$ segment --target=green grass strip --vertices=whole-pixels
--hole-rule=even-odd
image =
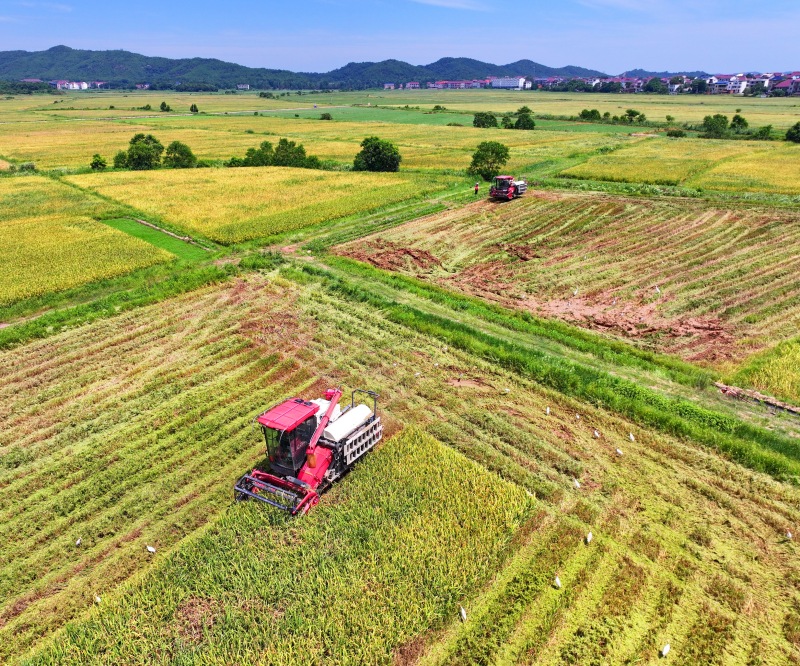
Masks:
[[[332,267],[369,279],[412,294],[416,296],[504,327],[510,330],[552,340],[572,349],[591,354],[599,359],[621,365],[642,369],[660,371],[675,382],[695,388],[706,388],[713,382],[714,378],[708,371],[675,358],[650,352],[558,321],[539,318],[526,312],[516,311],[486,302],[478,298],[462,295],[422,280],[375,268],[361,262],[337,256],[325,256],[325,263]]]
[[[505,341],[467,325],[382,298],[323,269],[304,265],[301,270],[308,275],[317,277],[326,289],[353,301],[366,303],[383,311],[387,319],[423,334],[436,337],[455,347],[511,370],[567,395],[620,414],[640,424],[676,436],[686,438],[725,453],[738,462],[752,469],[770,474],[781,480],[800,481],[800,449],[797,442],[715,411],[700,407],[686,399],[666,397],[650,389],[602,371]]]
[[[131,219],[121,219],[101,220],[102,223],[112,227],[129,235],[143,240],[155,246],[163,249],[186,261],[194,262],[209,259],[211,253],[203,248],[180,239]]]

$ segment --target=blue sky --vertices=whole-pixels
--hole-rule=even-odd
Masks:
[[[327,71],[351,62],[394,58],[421,65],[445,56],[463,56],[500,64],[526,58],[551,66],[582,65],[615,74],[638,67],[654,70],[704,69],[713,72],[800,69],[800,4],[795,0],[707,0],[698,3],[685,0],[520,0],[493,3],[488,0],[317,0],[293,2],[266,0],[190,1],[138,0],[124,4],[107,0],[0,0],[0,50],[40,50],[59,44],[88,49],[121,48],[145,54],[172,57],[214,57],[247,65],[303,71]]]

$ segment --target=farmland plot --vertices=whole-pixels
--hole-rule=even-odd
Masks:
[[[143,119],[131,124],[101,120],[86,122],[53,121],[41,123],[17,123],[0,127],[0,154],[17,161],[33,161],[39,169],[88,167],[95,153],[101,154],[110,166],[117,151],[127,149],[131,137],[137,133],[153,133],[154,129]],[[242,154],[256,143],[251,135],[228,132],[211,132],[206,130],[176,129],[169,128],[156,132],[157,138],[166,146],[173,141],[180,141],[187,144],[200,159],[227,159],[234,155]]]
[[[179,170],[152,172],[126,172],[69,177],[69,181],[81,187],[135,207],[151,216],[182,228],[199,232],[222,243],[233,243],[264,237],[365,211],[443,188],[444,182],[428,178],[424,180],[396,174],[345,173],[278,167],[254,168]]]
[[[794,626],[798,554],[780,535],[800,522],[798,490],[739,467],[702,448],[637,428],[623,419],[542,389],[533,383],[390,321],[366,303],[344,300],[291,271],[271,281],[255,276],[162,303],[0,354],[0,396],[11,408],[0,429],[2,530],[20,537],[5,541],[3,556],[9,562],[0,603],[2,657],[9,659],[34,646],[43,648],[29,663],[93,663],[99,661],[247,661],[257,663],[314,663],[323,655],[328,663],[388,663],[420,657],[434,663],[555,662],[572,653],[579,662],[640,660],[655,663],[658,648],[668,641],[682,663],[702,663],[710,653],[740,664],[753,655],[772,665],[800,655]],[[495,566],[521,495],[483,473],[470,473],[467,484],[480,503],[445,492],[451,482],[464,489],[460,466],[419,433],[383,448],[324,498],[308,522],[286,525],[259,507],[226,508],[235,476],[259,459],[262,446],[249,424],[253,413],[286,394],[314,395],[331,383],[377,389],[390,431],[402,423],[415,424],[483,466],[535,494],[533,512],[515,537],[503,567]],[[454,537],[459,541],[442,557],[426,555],[426,567],[413,565],[417,545],[423,555]],[[202,536],[167,551],[221,512],[224,516]],[[153,566],[155,572],[117,593],[119,582]],[[70,619],[76,620],[49,644],[41,642]],[[424,482],[428,474],[444,476],[442,489]],[[712,635],[705,628],[709,618],[725,630]],[[467,608],[468,622],[458,623],[458,604]],[[466,553],[474,552],[483,572],[477,572]],[[147,554],[145,543],[159,547],[154,559]],[[351,584],[362,574],[375,585]],[[557,573],[564,584],[560,592],[551,585]],[[581,543],[588,530],[595,535],[591,545]],[[102,602],[86,616],[96,594]]]
[[[795,195],[800,193],[800,150],[792,145],[739,141],[652,138],[609,154],[598,155],[560,172],[562,177],[616,182],[676,185],[728,192],[758,192]]]
[[[393,270],[399,270],[527,310],[645,341],[649,346],[693,359],[716,361],[743,358],[753,351],[795,336],[800,319],[800,227],[795,213],[755,209],[724,210],[696,202],[614,199],[592,195],[533,194],[509,204],[476,203],[462,209],[425,217],[342,248],[342,253]]]
[[[0,272],[0,306],[26,298],[66,289],[102,278],[123,274],[139,268],[174,259],[173,255],[94,220],[93,216],[112,215],[117,207],[92,196],[85,195],[68,186],[37,176],[0,179],[0,264],[14,269]]]

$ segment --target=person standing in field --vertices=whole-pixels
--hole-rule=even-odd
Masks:
[[[474,192],[475,196],[477,196],[479,192],[479,182],[476,182],[474,186]]]

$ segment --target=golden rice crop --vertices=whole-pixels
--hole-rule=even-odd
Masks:
[[[165,146],[176,140],[188,144],[199,158],[226,159],[243,153],[260,142],[247,134],[222,131],[214,132],[202,129],[153,128],[144,124],[127,124],[108,121],[74,122],[53,121],[45,123],[16,123],[0,127],[0,155],[19,161],[32,161],[40,168],[88,166],[94,154],[99,152],[110,164],[116,152],[127,148],[131,137],[138,132],[153,133]]]
[[[596,156],[581,164],[565,170],[562,174],[575,178],[621,182],[637,182],[676,185],[709,168],[719,161],[752,151],[752,144],[741,142],[697,140],[693,139],[679,140],[657,138],[639,142],[635,145],[609,154]]]
[[[796,404],[800,404],[800,339],[794,339],[783,342],[773,349],[767,351],[751,360],[735,374],[731,381],[735,382],[739,385],[749,385],[760,391],[768,393],[790,401]]]
[[[800,146],[781,144],[776,145],[766,144],[755,150],[721,162],[687,182],[689,186],[736,192],[744,191],[800,194]]]
[[[310,225],[378,207],[443,187],[441,183],[431,179],[415,179],[405,175],[332,172],[285,168],[235,168],[148,172],[127,172],[75,176],[68,179],[73,183],[138,208],[149,215],[159,217],[175,225],[199,232],[222,243],[240,242]]]
[[[91,219],[89,215],[112,211],[113,207],[91,196],[85,196],[71,188],[37,176],[0,179],[0,265],[14,269],[0,272],[0,306],[29,297],[69,288],[98,279],[117,275],[173,258],[171,254]]]

